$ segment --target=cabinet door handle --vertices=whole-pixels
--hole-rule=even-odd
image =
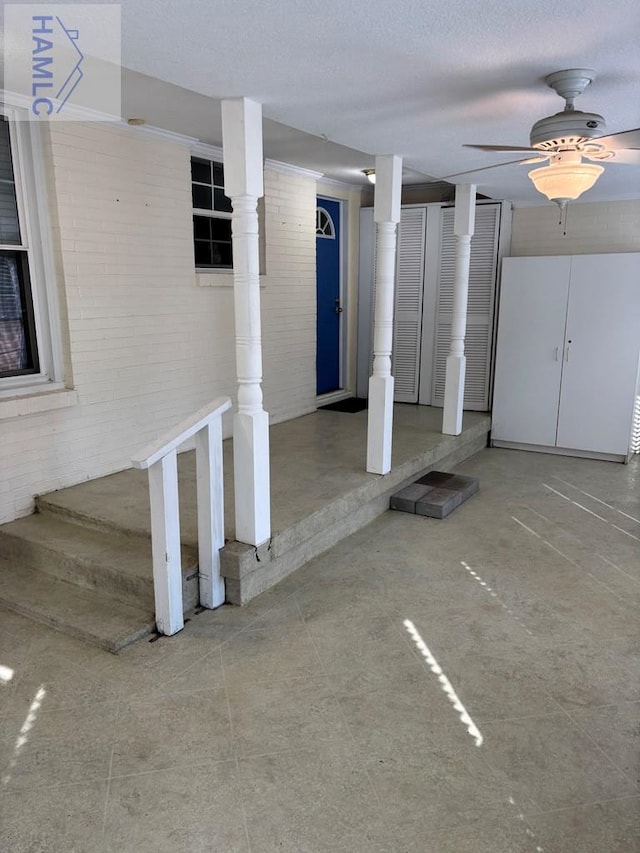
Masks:
[[[567,344],[566,348],[565,346],[565,350],[564,357],[566,362],[569,362],[569,359],[571,348],[570,344]]]
[[[554,356],[554,360],[557,362],[559,359],[559,347],[557,346],[555,347]]]

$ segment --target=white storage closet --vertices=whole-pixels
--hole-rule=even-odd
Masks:
[[[503,259],[491,436],[491,444],[625,461],[630,449],[634,404],[638,388],[640,349],[640,253],[510,258]]]
[[[395,401],[443,406],[447,354],[449,350],[456,249],[456,241],[453,231],[454,207],[438,203],[403,206],[398,231],[392,370],[395,380]],[[510,207],[507,203],[489,201],[476,204],[475,234],[472,239],[465,353],[467,358],[464,408],[484,411],[489,409],[496,283],[500,259],[509,241]],[[372,360],[373,316],[375,292],[375,226],[372,209],[366,208],[361,211],[357,396],[366,397]]]

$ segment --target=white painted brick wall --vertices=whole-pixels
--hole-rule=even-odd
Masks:
[[[129,130],[101,125],[52,124],[47,167],[53,171],[51,204],[54,241],[61,250],[61,287],[68,317],[68,354],[77,406],[3,421],[0,448],[0,522],[32,512],[33,496],[128,467],[131,454],[217,395],[236,396],[233,299],[232,287],[198,287],[194,273],[189,150],[179,144]],[[315,410],[315,180],[298,174],[267,171],[265,178],[266,273],[261,290],[262,303],[265,407],[275,422]],[[225,433],[230,433],[230,418],[225,419]]]
[[[559,211],[556,205],[551,203],[542,206],[517,208],[513,209],[511,252],[513,256],[581,254],[620,252],[640,252],[640,199],[612,202],[570,203],[567,212],[566,237],[563,233],[563,227],[559,225]]]
[[[274,423],[316,410],[316,389],[315,357],[316,319],[315,237],[316,182],[311,178],[293,173],[267,170],[265,176],[266,287],[261,290],[263,345],[264,405]]]

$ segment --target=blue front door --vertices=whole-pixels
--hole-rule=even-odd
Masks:
[[[318,197],[317,204],[316,244],[317,308],[317,350],[316,354],[317,394],[324,394],[337,390],[340,386],[340,321],[342,310],[340,303],[340,202]]]

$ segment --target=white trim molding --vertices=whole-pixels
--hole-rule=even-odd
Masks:
[[[264,162],[264,168],[274,171],[286,173],[291,173],[311,178],[315,180],[319,180],[323,177],[323,173],[306,168],[268,158]]]
[[[223,163],[223,151],[222,147],[216,146],[206,143],[201,142],[200,140],[194,139],[191,144],[191,152],[192,156],[201,157],[201,158]]]
[[[64,111],[64,117],[53,121],[55,123],[70,121],[113,123],[118,124],[122,122],[121,116],[92,109],[88,107],[66,103]],[[33,98],[27,95],[7,90],[0,89],[0,98],[7,106],[23,110],[28,114],[32,106]],[[27,114],[24,118],[32,124],[47,124],[53,120],[46,118],[38,120],[31,119]]]
[[[329,188],[336,188],[345,191],[361,193],[366,188],[357,183],[352,183],[333,178],[324,177],[323,175],[317,180],[320,180],[322,186],[326,185]],[[318,187],[318,192],[320,193],[322,187]]]
[[[190,148],[198,141],[195,138],[152,125],[147,125],[129,124],[125,118],[118,122],[118,126],[136,133],[163,139],[167,141],[186,146]]]

